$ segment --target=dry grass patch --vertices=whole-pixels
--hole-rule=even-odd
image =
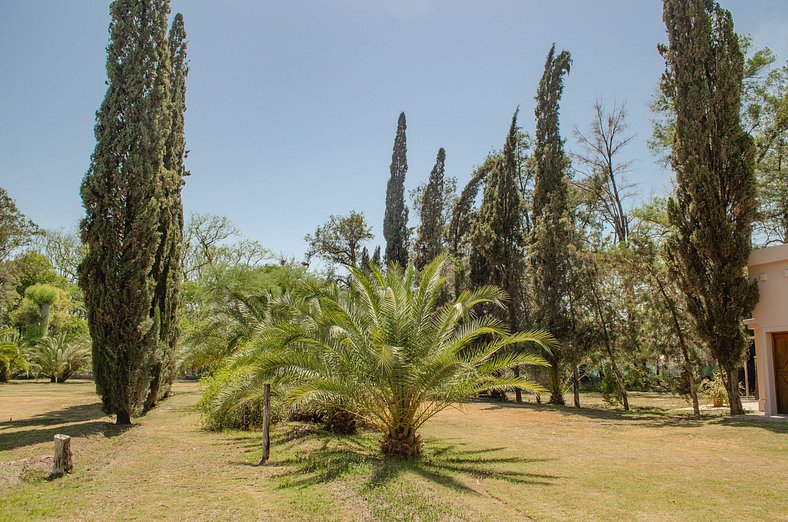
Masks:
[[[308,424],[290,423],[275,427],[270,465],[255,468],[260,455],[259,433],[210,433],[201,430],[193,406],[199,396],[196,384],[177,383],[176,394],[126,432],[115,434],[98,407],[91,383],[57,384],[15,384],[0,389],[0,474],[5,467],[20,469],[20,461],[48,458],[53,433],[73,429],[76,472],[60,480],[46,483],[47,463],[29,468],[12,483],[0,484],[0,520],[50,519],[89,520],[142,520],[186,518],[196,520],[560,520],[564,519],[649,520],[724,519],[771,520],[787,519],[781,505],[788,483],[788,424],[710,417],[694,420],[671,409],[682,406],[682,400],[659,395],[635,395],[633,413],[599,407],[582,409],[478,402],[443,412],[425,426],[425,456],[418,462],[381,460],[374,432],[338,439]],[[5,421],[6,411],[13,411],[15,425]],[[105,424],[101,431],[88,427],[96,422]],[[596,396],[584,396],[584,402],[595,404]]]

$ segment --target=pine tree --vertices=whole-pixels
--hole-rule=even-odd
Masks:
[[[183,17],[179,12],[174,18],[169,33],[169,51],[171,59],[170,82],[171,86],[170,131],[165,144],[162,178],[163,197],[160,209],[160,242],[153,268],[153,275],[157,282],[152,309],[160,321],[159,341],[151,370],[151,382],[145,409],[151,409],[159,399],[167,395],[176,376],[176,365],[175,354],[179,333],[177,313],[178,309],[180,285],[182,277],[181,262],[184,232],[184,220],[181,196],[183,177],[189,174],[185,169],[184,162],[186,156],[184,126],[184,114],[186,110],[186,78],[188,74],[188,66],[186,54],[187,43]]]
[[[569,323],[565,300],[569,264],[568,251],[572,230],[567,197],[568,193],[569,161],[564,151],[559,125],[559,103],[563,88],[563,77],[570,71],[571,57],[568,51],[562,51],[556,57],[554,44],[547,56],[544,73],[539,84],[536,99],[536,138],[534,152],[536,170],[534,178],[533,209],[533,226],[530,261],[533,276],[534,308],[534,321],[536,325],[551,332],[562,344],[567,342]],[[551,394],[550,403],[564,405],[562,379],[562,360],[561,347],[557,347],[546,356],[551,364],[548,386]]]
[[[128,424],[143,404],[150,385],[150,370],[159,338],[160,316],[151,310],[157,282],[153,270],[160,242],[161,207],[166,198],[162,180],[165,144],[170,130],[170,60],[167,42],[167,20],[170,2],[164,0],[117,0],[111,4],[110,41],[107,51],[108,90],[96,116],[95,134],[97,142],[81,191],[86,216],[81,223],[81,234],[88,251],[79,268],[80,284],[85,296],[85,304],[92,342],[94,378],[105,412],[117,414],[117,424]]]
[[[408,211],[405,202],[404,183],[407,170],[406,121],[405,115],[403,111],[399,116],[390,169],[390,178],[387,185],[386,202],[383,231],[386,243],[385,254],[386,263],[397,263],[403,267],[407,266],[408,258],[408,231],[407,227]]]
[[[443,249],[446,227],[443,199],[445,182],[445,150],[440,148],[437,154],[436,161],[421,199],[420,218],[420,224],[414,249],[415,253],[414,265],[420,270],[441,254]]]
[[[665,0],[663,14],[668,36],[668,45],[659,47],[667,66],[660,85],[675,113],[675,131],[670,162],[676,175],[676,194],[669,200],[668,215],[672,230],[668,245],[672,268],[687,298],[687,307],[694,319],[699,335],[723,369],[732,414],[743,414],[739,390],[738,372],[745,346],[741,321],[748,316],[757,300],[757,283],[748,281],[745,268],[751,248],[751,231],[756,209],[753,141],[742,128],[740,112],[743,72],[743,58],[730,13],[711,0]]]

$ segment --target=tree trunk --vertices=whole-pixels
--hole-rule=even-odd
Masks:
[[[158,398],[161,382],[162,366],[160,362],[153,366],[152,372],[153,376],[151,382],[149,392],[143,408],[143,413],[146,413],[156,406]]]
[[[127,412],[117,412],[116,417],[116,425],[121,426],[127,426],[132,424],[131,421],[130,414]]]
[[[579,382],[577,362],[572,362],[572,373],[573,395],[574,405],[577,409],[581,407],[580,403]]]
[[[696,384],[688,347],[679,322],[678,313],[675,307],[675,303],[670,299],[660,279],[656,275],[652,274],[653,278],[657,283],[662,296],[671,313],[673,325],[676,332],[681,350],[684,368],[689,380],[690,392],[693,408],[693,412],[695,416],[699,416],[700,414]]]
[[[520,388],[516,388],[515,391],[515,399],[517,403],[522,403],[522,391]],[[517,378],[521,377],[520,376],[520,367],[516,365],[513,369],[514,376]]]
[[[337,434],[346,435],[351,435],[357,432],[357,419],[356,415],[341,408],[335,407],[329,407],[326,413],[324,422],[326,430]]]
[[[48,334],[48,330],[50,319],[50,315],[51,303],[45,303],[40,305],[41,325],[41,337],[46,337]]]
[[[558,359],[554,359],[553,363],[550,368],[550,373],[549,377],[550,381],[550,404],[559,405],[565,405],[565,401],[563,395],[563,390],[560,367]]]
[[[72,463],[72,455],[70,447],[71,437],[66,435],[58,434],[54,436],[54,446],[53,469],[48,478],[51,479],[62,477],[65,473],[71,473],[73,468]]]
[[[736,365],[724,366],[725,384],[728,396],[730,408],[730,415],[741,415],[745,414],[741,400],[738,379],[738,366]]]
[[[605,348],[611,363],[612,368],[622,397],[623,406],[625,411],[629,411],[629,405],[625,385],[621,373],[619,372],[613,350],[611,346],[609,333],[608,331],[606,322],[604,318],[596,291],[592,288],[592,293],[597,314],[602,325],[603,329]]]
[[[384,435],[380,443],[382,452],[385,457],[395,457],[412,459],[420,456],[422,443],[421,438],[416,434],[416,430],[408,423],[402,420],[398,425],[388,430]]]
[[[629,411],[629,407],[628,398],[623,377],[619,370],[617,366],[615,357],[612,350],[607,343],[606,350],[611,362],[611,366],[622,397],[622,403],[625,411]]]
[[[10,365],[4,364],[1,370],[0,371],[0,383],[5,383],[9,382],[10,378],[11,378]]]
[[[271,386],[269,382],[264,385],[263,421],[262,430],[262,455],[258,465],[264,465],[268,460],[270,456],[270,433],[271,411]]]

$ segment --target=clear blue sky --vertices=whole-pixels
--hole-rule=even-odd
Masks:
[[[413,0],[233,1],[173,0],[173,10],[184,13],[192,68],[188,81],[187,139],[189,177],[183,196],[186,211],[227,215],[248,236],[277,251],[300,258],[305,248],[303,237],[332,214],[363,210],[381,244],[384,196],[397,116],[404,109],[408,119],[408,190],[427,179],[438,147],[447,149],[447,173],[463,184],[488,151],[501,146],[514,108],[520,105],[523,129],[533,133],[533,98],[550,44],[572,52],[573,65],[562,100],[562,130],[573,150],[572,128],[587,125],[595,97],[628,101],[630,129],[638,135],[626,154],[637,162],[631,177],[644,196],[667,189],[670,174],[657,165],[644,144],[650,134],[648,103],[664,65],[655,48],[664,38],[659,1]],[[0,0],[0,182],[29,217],[45,228],[75,227],[83,212],[78,190],[94,147],[93,118],[105,92],[105,49],[108,38],[108,3],[90,0]],[[788,55],[788,0],[726,0],[721,3],[733,12],[737,31],[753,35],[757,46],[770,45],[784,61]]]

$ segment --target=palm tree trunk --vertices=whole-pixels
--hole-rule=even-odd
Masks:
[[[422,444],[421,437],[417,435],[416,430],[409,421],[402,420],[396,425],[389,428],[385,433],[380,443],[383,455],[387,457],[395,457],[413,459],[420,456]]]

